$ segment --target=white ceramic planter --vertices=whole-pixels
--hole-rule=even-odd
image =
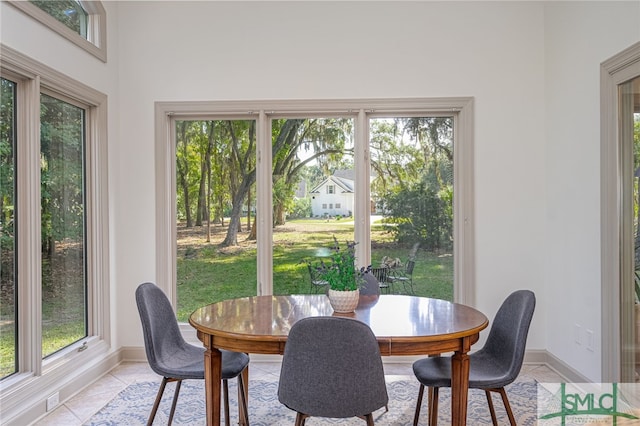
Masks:
[[[359,289],[351,291],[341,291],[329,289],[328,294],[329,300],[332,307],[336,313],[349,313],[354,311],[358,304],[359,298]]]

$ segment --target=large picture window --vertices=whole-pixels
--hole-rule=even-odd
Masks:
[[[52,380],[71,375],[96,356],[107,352],[109,346],[108,223],[107,205],[106,96],[4,46],[0,46],[2,96],[0,132],[0,208],[1,242],[0,343],[1,403],[8,414],[22,395],[27,395],[38,382],[33,377],[52,375]]]
[[[164,102],[156,104],[157,166],[157,282],[173,300],[181,321],[187,321],[189,313],[201,305],[230,297],[251,294],[291,294],[318,291],[311,284],[304,259],[321,257],[336,239],[355,241],[358,266],[378,265],[387,254],[406,262],[419,249],[422,261],[418,274],[432,274],[427,279],[449,288],[445,298],[464,303],[474,303],[473,262],[472,99],[447,100],[413,99],[300,102]],[[212,207],[200,211],[211,220],[191,229],[183,239],[181,225],[203,205]],[[204,280],[207,286],[206,298],[192,303],[193,288],[198,288],[204,270],[215,262],[217,273]],[[229,124],[247,122],[252,133],[245,143],[230,139]],[[410,207],[418,217],[412,219],[417,227],[406,227],[407,205],[417,195],[429,202]],[[180,153],[186,134],[183,122],[191,129],[192,149]],[[213,241],[209,230],[214,227],[227,238]],[[183,160],[189,157],[192,161],[191,172],[185,173]],[[256,146],[252,154],[234,147]],[[215,178],[221,167],[227,168],[223,179]],[[192,208],[184,210],[186,195],[192,200]],[[249,261],[241,271],[235,267],[244,258]],[[224,147],[227,151],[215,153],[208,147]],[[400,286],[400,293],[416,290]],[[188,192],[181,186],[191,181]],[[390,239],[403,239],[399,245]],[[219,192],[229,199],[213,195]]]

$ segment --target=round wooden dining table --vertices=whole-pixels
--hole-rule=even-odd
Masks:
[[[378,296],[361,296],[360,302],[354,313],[338,315],[348,316],[368,324],[376,336],[382,356],[409,355],[435,355],[452,352],[452,375],[451,424],[457,426],[466,424],[470,348],[479,338],[479,333],[489,325],[486,316],[472,307],[443,300],[405,295],[382,295]],[[203,342],[205,350],[206,425],[220,426],[221,380],[221,349],[256,354],[283,354],[289,331],[293,325],[302,318],[335,315],[326,295],[258,296],[226,300],[208,305],[194,311],[188,321],[197,331],[198,338]],[[246,381],[249,373],[244,371]]]

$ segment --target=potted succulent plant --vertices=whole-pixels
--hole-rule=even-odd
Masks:
[[[334,235],[334,245],[330,253],[328,262],[321,261],[318,270],[318,274],[322,279],[328,283],[328,294],[329,300],[335,312],[342,313],[353,312],[358,304],[360,283],[363,279],[356,266],[355,257],[355,247],[357,243],[351,242],[346,242],[346,248],[342,249]]]

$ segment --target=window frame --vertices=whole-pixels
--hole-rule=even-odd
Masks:
[[[80,6],[88,13],[87,32],[87,37],[85,38],[72,30],[40,8],[26,0],[5,0],[10,4],[24,13],[97,58],[106,63],[107,61],[107,33],[106,12],[101,2],[96,0],[90,0],[79,1]]]
[[[619,110],[618,89],[619,85],[640,76],[640,41],[600,64],[600,161],[601,171],[600,180],[601,198],[600,202],[601,264],[601,278],[602,288],[601,306],[602,352],[601,375],[603,382],[619,382],[625,379],[622,360],[628,350],[626,346],[633,338],[634,323],[628,304],[634,297],[632,272],[633,268],[634,243],[627,232],[633,220],[624,204],[629,202],[624,193],[630,189],[627,185],[633,172],[625,161],[629,158],[631,147],[626,147],[619,141]]]
[[[0,43],[0,75],[17,83],[17,123],[16,127],[17,175],[17,252],[18,268],[17,283],[18,305],[18,372],[0,381],[0,404],[8,414],[19,405],[20,401],[39,391],[45,386],[64,381],[79,370],[78,365],[90,365],[98,357],[107,353],[111,345],[110,318],[108,199],[107,170],[107,96],[64,75]],[[42,286],[40,251],[41,224],[40,208],[40,97],[41,91],[85,108],[85,165],[86,223],[87,325],[88,336],[47,357],[42,359],[41,306]]]
[[[475,306],[475,256],[473,161],[473,109],[474,101],[472,97],[451,98],[361,99],[327,100],[216,101],[155,102],[156,218],[156,282],[165,292],[175,306],[177,295],[176,283],[175,135],[175,120],[208,119],[253,119],[257,120],[257,209],[267,213],[260,216],[258,226],[257,295],[269,295],[273,292],[272,257],[272,227],[266,225],[272,223],[271,195],[272,179],[271,119],[286,117],[353,117],[355,126],[355,138],[354,159],[357,172],[355,210],[369,211],[369,203],[369,157],[369,118],[395,116],[453,116],[455,141],[454,158],[454,301]],[[365,215],[356,221],[355,238],[358,243],[356,257],[367,262],[370,258],[370,217]]]

